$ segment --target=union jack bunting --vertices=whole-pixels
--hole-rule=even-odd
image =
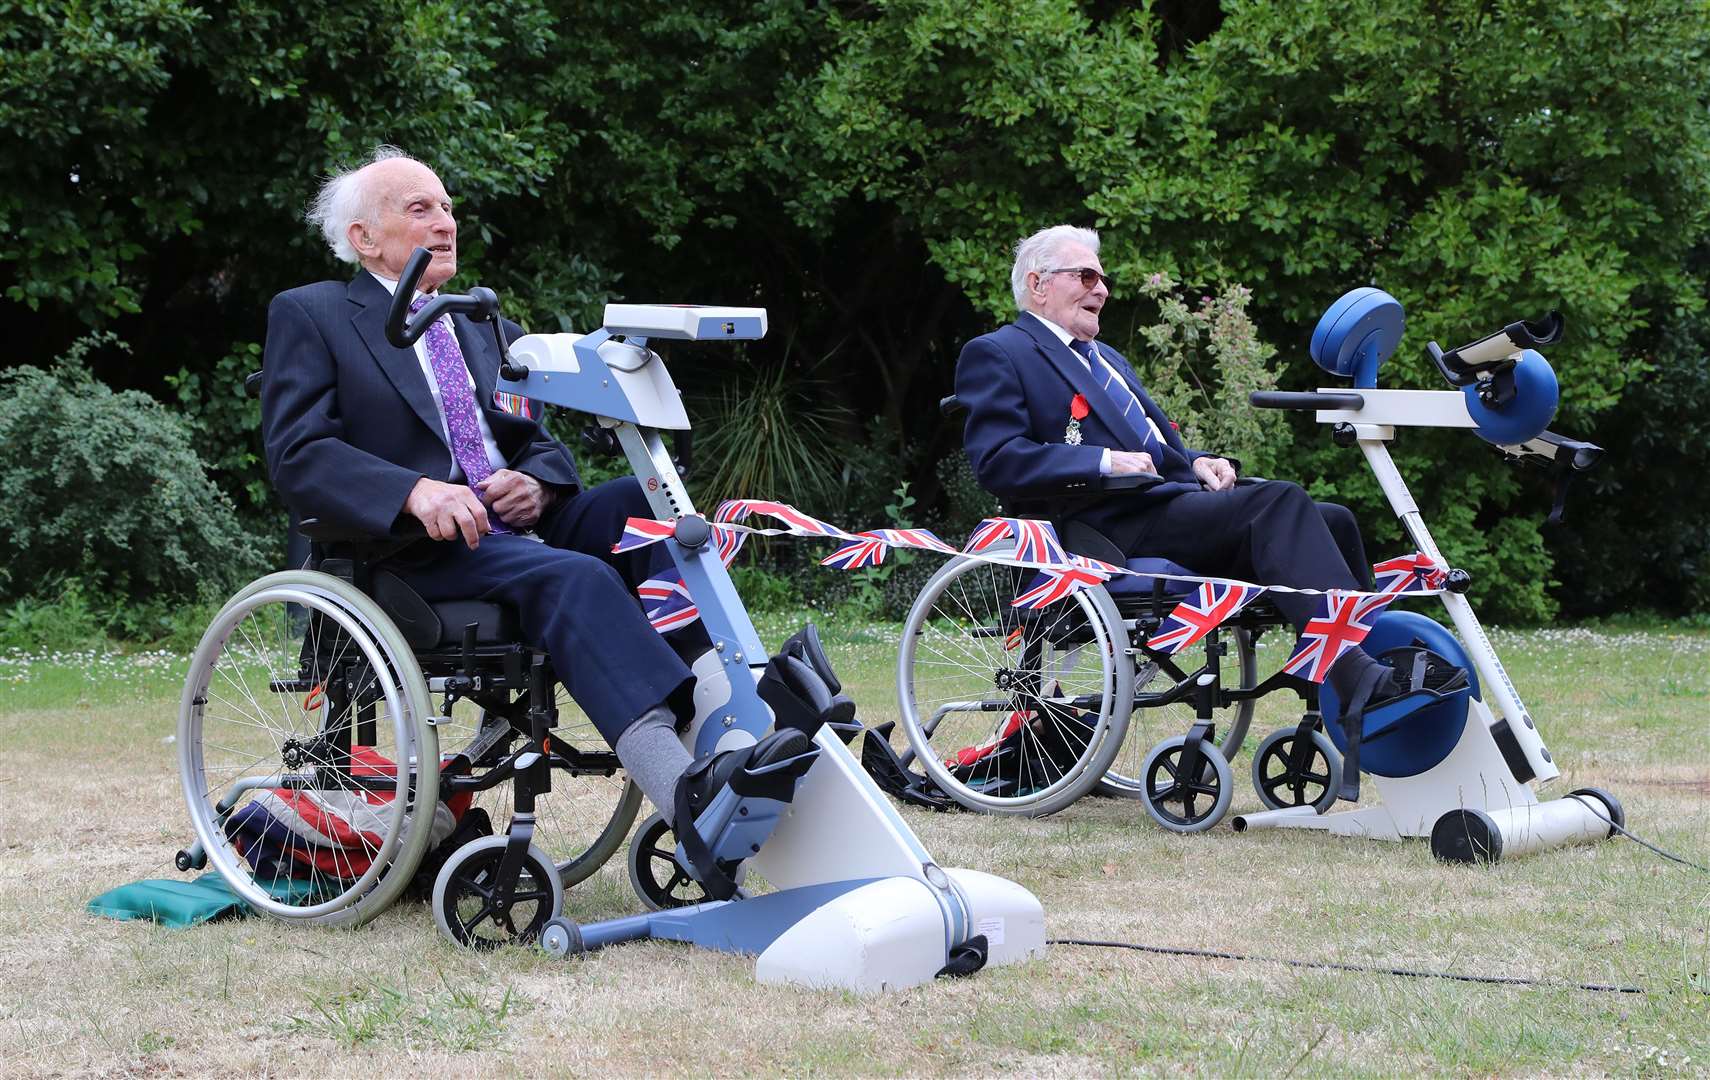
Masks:
[[[970,537],[963,549],[963,553],[972,554],[981,552],[1003,539],[1011,535],[1010,519],[998,518],[984,519]]]
[[[784,522],[790,532],[798,535],[833,536],[851,539],[853,535],[784,503],[764,500],[728,500],[719,507],[718,513],[724,513],[728,507],[733,516],[724,520],[740,520],[751,514],[763,514]]]
[[[982,521],[962,550],[964,554],[981,553],[1006,537],[1013,536],[1017,542],[1013,557],[1018,563],[1058,567],[1070,564],[1071,558],[1059,540],[1053,526],[1048,522],[1031,519],[1003,518],[992,518]]]
[[[1012,607],[1036,609],[1045,607],[1076,591],[1107,581],[1113,568],[1110,564],[1080,556],[1067,556],[1069,566],[1043,568],[1029,583],[1029,587],[1011,602]]]
[[[671,537],[674,533],[675,522],[635,517],[630,517],[626,521],[622,535],[612,549],[612,553],[621,553],[650,545]]]
[[[848,541],[830,555],[821,560],[820,565],[852,570],[882,564],[888,548],[882,539],[870,535],[860,539]]]
[[[533,415],[530,401],[526,396],[501,391],[494,391],[494,404],[500,411],[510,414],[532,419]]]
[[[1416,553],[1409,556],[1400,556],[1374,564],[1372,568],[1378,593],[1386,595],[1395,595],[1439,589],[1446,583],[1447,575],[1425,553]]]
[[[1208,581],[1202,583],[1194,593],[1180,602],[1167,616],[1157,632],[1146,642],[1147,648],[1173,655],[1202,639],[1205,635],[1241,610],[1265,590],[1256,587]]]
[[[1318,616],[1309,621],[1302,632],[1295,651],[1283,666],[1284,671],[1302,675],[1314,682],[1322,683],[1329,669],[1344,652],[1359,645],[1370,632],[1377,617],[1393,598],[1334,590],[1323,595]]]
[[[860,533],[829,556],[821,560],[821,565],[853,570],[882,564],[890,547],[930,550],[947,554],[956,554],[956,549],[947,544],[930,531],[922,529],[879,529]]]
[[[691,623],[699,618],[698,608],[693,601],[684,583],[679,579],[649,579],[638,586],[637,593],[642,599],[645,614],[656,631],[666,633]]]
[[[890,546],[930,550],[946,554],[956,554],[958,550],[942,540],[929,530],[921,529],[880,529],[856,534],[863,537],[872,537],[880,539]]]

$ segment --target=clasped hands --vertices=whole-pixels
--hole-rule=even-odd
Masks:
[[[477,548],[480,536],[492,532],[490,513],[495,513],[510,527],[519,531],[533,528],[552,501],[552,491],[534,477],[509,469],[499,469],[479,484],[481,498],[467,485],[437,481],[424,477],[418,480],[406,500],[404,511],[421,521],[431,539],[446,541],[461,538],[470,549]]]
[[[1207,490],[1215,492],[1234,488],[1236,481],[1236,473],[1232,464],[1224,458],[1204,456],[1194,459],[1192,463],[1193,471]],[[1157,474],[1157,470],[1150,453],[1111,450],[1111,475]]]

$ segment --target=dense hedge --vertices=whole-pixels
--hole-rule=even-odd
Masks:
[[[1657,567],[1703,565],[1705,497],[1686,477],[1666,501],[1632,479],[1691,467],[1655,429],[1656,418],[1693,416],[1705,351],[1703,246],[1710,209],[1707,8],[1666,0],[1577,5],[1476,0],[1167,0],[1138,4],[1062,0],[700,3],[695,0],[426,2],[27,0],[0,5],[0,127],[11,148],[0,171],[0,312],[13,346],[5,362],[43,364],[92,327],[115,330],[133,349],[94,355],[95,372],[114,389],[140,389],[185,409],[215,478],[253,529],[278,529],[255,452],[252,414],[232,399],[232,380],[256,360],[267,297],[282,288],[338,272],[298,219],[318,173],[386,139],[429,159],[458,198],[466,282],[486,281],[534,328],[586,327],[608,297],[766,304],[774,333],[747,353],[699,350],[677,367],[709,425],[742,431],[768,417],[813,414],[839,451],[781,447],[791,466],[745,461],[739,475],[779,477],[815,508],[840,520],[874,520],[906,478],[926,521],[944,510],[937,466],[957,452],[957,427],[937,414],[961,342],[1008,316],[1007,249],[1024,232],[1063,219],[1101,228],[1106,266],[1126,287],[1108,313],[1106,337],[1165,381],[1143,331],[1170,318],[1139,286],[1157,272],[1190,284],[1185,307],[1236,283],[1283,386],[1317,382],[1303,348],[1317,314],[1347,287],[1375,282],[1404,301],[1413,328],[1385,377],[1392,385],[1432,386],[1423,341],[1458,343],[1553,306],[1567,313],[1571,336],[1551,357],[1564,385],[1559,429],[1608,443],[1614,464],[1596,522],[1647,521],[1644,530],[1595,529],[1545,544],[1546,486],[1506,470],[1463,434],[1410,434],[1396,449],[1448,551],[1476,572],[1484,611],[1512,620],[1640,605],[1704,609],[1710,599]],[[1359,461],[1303,425],[1276,451],[1275,470],[1356,504],[1383,552],[1401,543]],[[1191,372],[1227,410],[1211,356]]]

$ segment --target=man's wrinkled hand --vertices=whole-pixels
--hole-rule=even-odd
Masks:
[[[1193,471],[1207,490],[1215,492],[1234,488],[1236,481],[1236,472],[1232,464],[1226,459],[1218,457],[1199,457],[1192,462]]]
[[[1157,475],[1157,470],[1150,454],[1145,452],[1135,452],[1112,450],[1110,455],[1111,475],[1127,475],[1144,474]]]
[[[551,492],[537,478],[509,469],[499,469],[478,485],[486,502],[505,524],[520,531],[532,528],[550,504]]]
[[[422,477],[416,483],[406,500],[404,511],[420,521],[433,540],[449,541],[461,538],[472,551],[478,546],[480,536],[492,531],[487,510],[471,488],[462,484],[452,484]]]

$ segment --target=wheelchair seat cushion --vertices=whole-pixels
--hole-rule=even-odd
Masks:
[[[521,635],[515,612],[507,606],[479,600],[457,600],[429,603],[396,574],[386,570],[375,570],[372,576],[371,593],[378,604],[393,620],[409,645],[418,650],[458,646],[462,642],[465,626],[476,624],[477,645],[505,645],[517,642]]]
[[[1125,564],[1136,575],[1115,576],[1106,586],[1113,597],[1139,596],[1151,596],[1156,578],[1151,575],[1162,574],[1192,576],[1194,572],[1167,559],[1143,557],[1128,559]],[[1172,597],[1185,596],[1197,586],[1195,582],[1170,579],[1161,580],[1164,595]]]

